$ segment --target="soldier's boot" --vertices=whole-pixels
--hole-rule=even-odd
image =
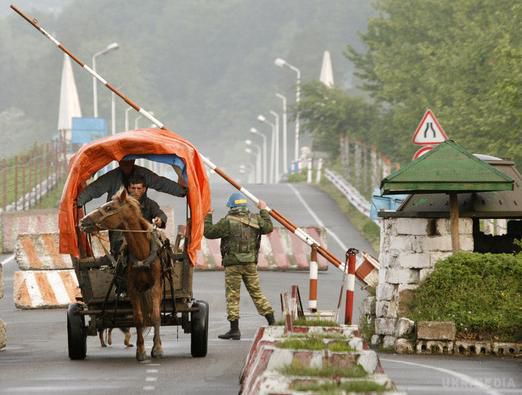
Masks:
[[[217,336],[221,339],[225,339],[240,340],[241,334],[239,329],[239,325],[238,320],[232,320],[234,321],[230,321],[230,329],[227,333]]]
[[[265,315],[265,317],[267,321],[269,326],[273,326],[275,324],[274,313],[269,313]]]

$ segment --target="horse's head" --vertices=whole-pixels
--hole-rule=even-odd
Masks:
[[[141,217],[141,212],[139,202],[128,194],[125,188],[121,188],[119,192],[115,194],[111,200],[82,218],[80,221],[80,229],[85,232],[90,233],[102,230],[106,230],[126,228],[129,220]]]

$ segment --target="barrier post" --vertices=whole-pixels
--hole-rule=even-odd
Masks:
[[[317,167],[316,180],[316,184],[320,184],[321,179],[321,175],[323,163],[323,159],[319,157]]]
[[[345,278],[346,297],[345,312],[345,324],[352,325],[353,321],[353,304],[354,300],[355,280],[356,256],[359,252],[356,248],[351,248],[346,251],[346,256],[348,268],[348,273]]]
[[[317,304],[318,274],[317,251],[316,247],[312,245],[311,252],[310,266],[309,283],[309,301],[308,306],[310,311],[313,313],[317,312]]]

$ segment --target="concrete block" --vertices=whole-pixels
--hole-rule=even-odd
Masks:
[[[428,268],[426,269],[421,269],[419,272],[419,281],[422,282],[428,278],[430,276],[434,269],[432,268]]]
[[[422,243],[422,247],[424,252],[439,251],[452,251],[452,245],[451,236],[448,234],[439,236],[427,237],[423,238]]]
[[[396,332],[396,337],[400,337],[406,336],[414,332],[413,331],[415,326],[415,322],[405,317],[400,317],[397,323]]]
[[[353,349],[357,351],[362,351],[364,348],[364,343],[362,339],[363,338],[355,337],[350,340],[349,341],[349,346]]]
[[[400,268],[401,264],[400,263],[400,257],[399,257],[401,253],[399,250],[390,250],[386,253],[382,255],[383,261],[379,261],[382,262],[382,267],[389,268]]]
[[[396,288],[397,287],[391,284],[383,283],[377,286],[376,291],[376,299],[379,300],[391,300],[393,297]]]
[[[430,254],[431,268],[435,267],[436,263],[441,260],[445,259],[453,255],[454,254],[450,251],[445,252],[437,251],[431,251]]]
[[[419,321],[417,324],[417,339],[426,340],[454,340],[456,333],[456,328],[454,322],[448,321]]]
[[[403,291],[409,290],[407,291],[412,291],[416,290],[419,286],[419,284],[399,284],[398,287],[399,296]]]
[[[357,360],[357,362],[368,374],[372,374],[376,372],[375,371],[377,367],[378,361],[377,354],[372,350],[365,350],[361,351]]]
[[[416,218],[396,218],[395,229],[397,235],[427,235],[427,227],[428,223],[426,219]]]
[[[387,283],[394,284],[401,284],[418,283],[419,279],[419,271],[414,269],[387,269],[385,279]]]
[[[381,343],[381,336],[379,335],[372,335],[370,342],[371,346],[379,346]]]
[[[522,343],[495,342],[492,343],[492,349],[493,353],[499,356],[522,356]]]
[[[0,321],[0,350],[4,348],[6,346],[7,342],[7,334],[6,327],[5,323],[1,320]]]
[[[471,235],[461,235],[460,240],[460,249],[464,251],[473,251],[474,249],[474,243],[473,236]]]
[[[400,264],[402,268],[431,268],[432,266],[429,254],[403,254],[400,258]]]
[[[405,354],[414,353],[414,347],[412,342],[406,339],[401,338],[397,338],[395,342],[394,348],[397,353],[401,354]]]
[[[386,335],[388,336],[384,336],[383,341],[383,348],[386,349],[394,349],[395,343],[395,342],[397,338],[394,336]]]
[[[367,316],[374,316],[376,313],[375,309],[376,303],[376,298],[372,296],[369,296],[364,299],[363,304],[363,314]]]
[[[454,346],[454,341],[447,341],[425,340],[417,340],[416,349],[417,353],[424,354],[452,354]]]
[[[454,342],[454,353],[464,355],[483,355],[490,354],[492,348],[490,342],[472,341],[465,341],[459,340]]]
[[[471,218],[459,218],[459,233],[462,235],[467,235],[472,234],[473,227]],[[437,219],[437,231],[442,235],[447,234],[451,234],[450,220],[446,218],[442,219]]]
[[[424,238],[422,237],[410,235],[398,235],[389,237],[389,245],[386,247],[390,250],[396,250],[400,252],[423,252],[423,246],[421,240]]]
[[[377,318],[375,321],[375,333],[379,335],[394,335],[395,331],[395,326],[397,319],[395,318]]]
[[[396,301],[378,301],[375,306],[375,313],[376,317],[396,318],[398,314],[398,305]]]

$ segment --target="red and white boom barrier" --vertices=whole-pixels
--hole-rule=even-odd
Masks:
[[[354,294],[355,288],[356,256],[359,252],[356,248],[351,248],[346,252],[346,256],[348,268],[348,273],[345,277],[346,300],[345,309],[345,324],[352,325],[353,321],[353,312]]]

